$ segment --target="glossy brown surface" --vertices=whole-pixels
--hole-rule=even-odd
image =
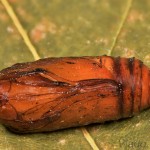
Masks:
[[[17,64],[5,69],[0,72],[0,122],[15,132],[25,133],[32,132],[37,132],[52,131],[65,128],[85,125],[93,123],[100,123],[111,120],[116,120],[123,118],[130,117],[147,108],[150,106],[149,85],[149,69],[139,60],[132,58],[121,58],[119,57],[115,58],[107,56],[99,56],[95,57],[77,57],[55,58],[48,58],[29,63]]]

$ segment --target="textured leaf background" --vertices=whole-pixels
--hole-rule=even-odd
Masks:
[[[108,54],[114,56],[121,56],[130,57],[134,56],[144,61],[144,63],[150,66],[150,0],[85,0],[15,0],[8,0],[9,3],[16,15],[21,25],[26,32],[31,42],[34,46],[36,51],[41,58],[48,57],[73,56],[96,55]],[[150,110],[146,110],[137,116],[132,118],[103,124],[92,125],[85,127],[100,150],[150,150]],[[21,135],[17,135],[8,131],[1,124],[0,129],[0,150],[59,150],[89,150],[93,149],[82,132],[81,128],[68,129],[55,132],[47,133]],[[24,41],[23,36],[14,22],[11,15],[8,13],[9,7],[3,4],[7,0],[0,0],[0,70],[15,63],[21,62],[32,61],[35,59],[30,47]]]

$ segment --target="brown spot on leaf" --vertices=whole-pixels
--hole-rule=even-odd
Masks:
[[[47,33],[54,34],[56,34],[57,30],[57,29],[56,25],[52,22],[50,22],[50,21],[46,19],[42,19],[39,23],[38,21],[38,25],[37,23],[35,26],[31,31],[30,35],[32,39],[34,42],[38,42],[41,41],[41,40],[46,38]]]
[[[150,64],[150,54],[147,54],[144,59],[144,61],[146,64]]]
[[[128,58],[129,57],[134,57],[135,55],[135,50],[128,48],[124,48],[124,55],[123,56]]]
[[[128,19],[127,20],[128,22],[133,23],[137,21],[143,21],[144,18],[143,17],[142,13],[138,12],[140,11],[132,10],[130,14],[129,15]]]

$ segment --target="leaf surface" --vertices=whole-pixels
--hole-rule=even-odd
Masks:
[[[131,57],[134,56],[144,61],[144,63],[150,66],[150,11],[149,13],[150,4],[149,0],[128,0],[124,1],[116,0],[87,0],[86,2],[83,0],[52,0],[48,1],[44,0],[9,0],[9,3],[27,34],[33,45],[41,58],[48,57],[73,56],[90,56],[108,54],[115,56]],[[146,110],[135,117],[123,120],[101,124],[86,126],[86,128],[100,150],[116,150],[135,149],[146,150],[150,149],[150,127],[149,123],[150,114],[150,110]],[[24,150],[28,149],[37,150],[54,150],[58,149],[65,150],[80,150],[84,149],[88,150],[92,149],[82,132],[81,128],[68,129],[49,133],[44,133],[20,135],[14,134],[7,130],[1,124],[0,129],[0,149],[7,150]],[[19,62],[34,61],[34,57],[25,42],[20,32],[12,20],[11,16],[7,12],[7,8],[0,2],[0,70],[11,65]]]

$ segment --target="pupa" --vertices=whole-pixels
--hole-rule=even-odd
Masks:
[[[49,131],[53,131],[66,128],[88,125],[94,123],[102,123],[107,121],[116,120],[123,118],[131,117],[137,114],[141,111],[149,107],[150,107],[150,87],[149,89],[150,73],[149,68],[144,65],[141,61],[135,58],[127,58],[104,56],[86,56],[84,57],[72,57],[50,58],[41,59],[33,62],[22,63],[16,64],[8,68],[4,69],[0,72],[0,122],[12,131],[20,133],[44,132]]]

